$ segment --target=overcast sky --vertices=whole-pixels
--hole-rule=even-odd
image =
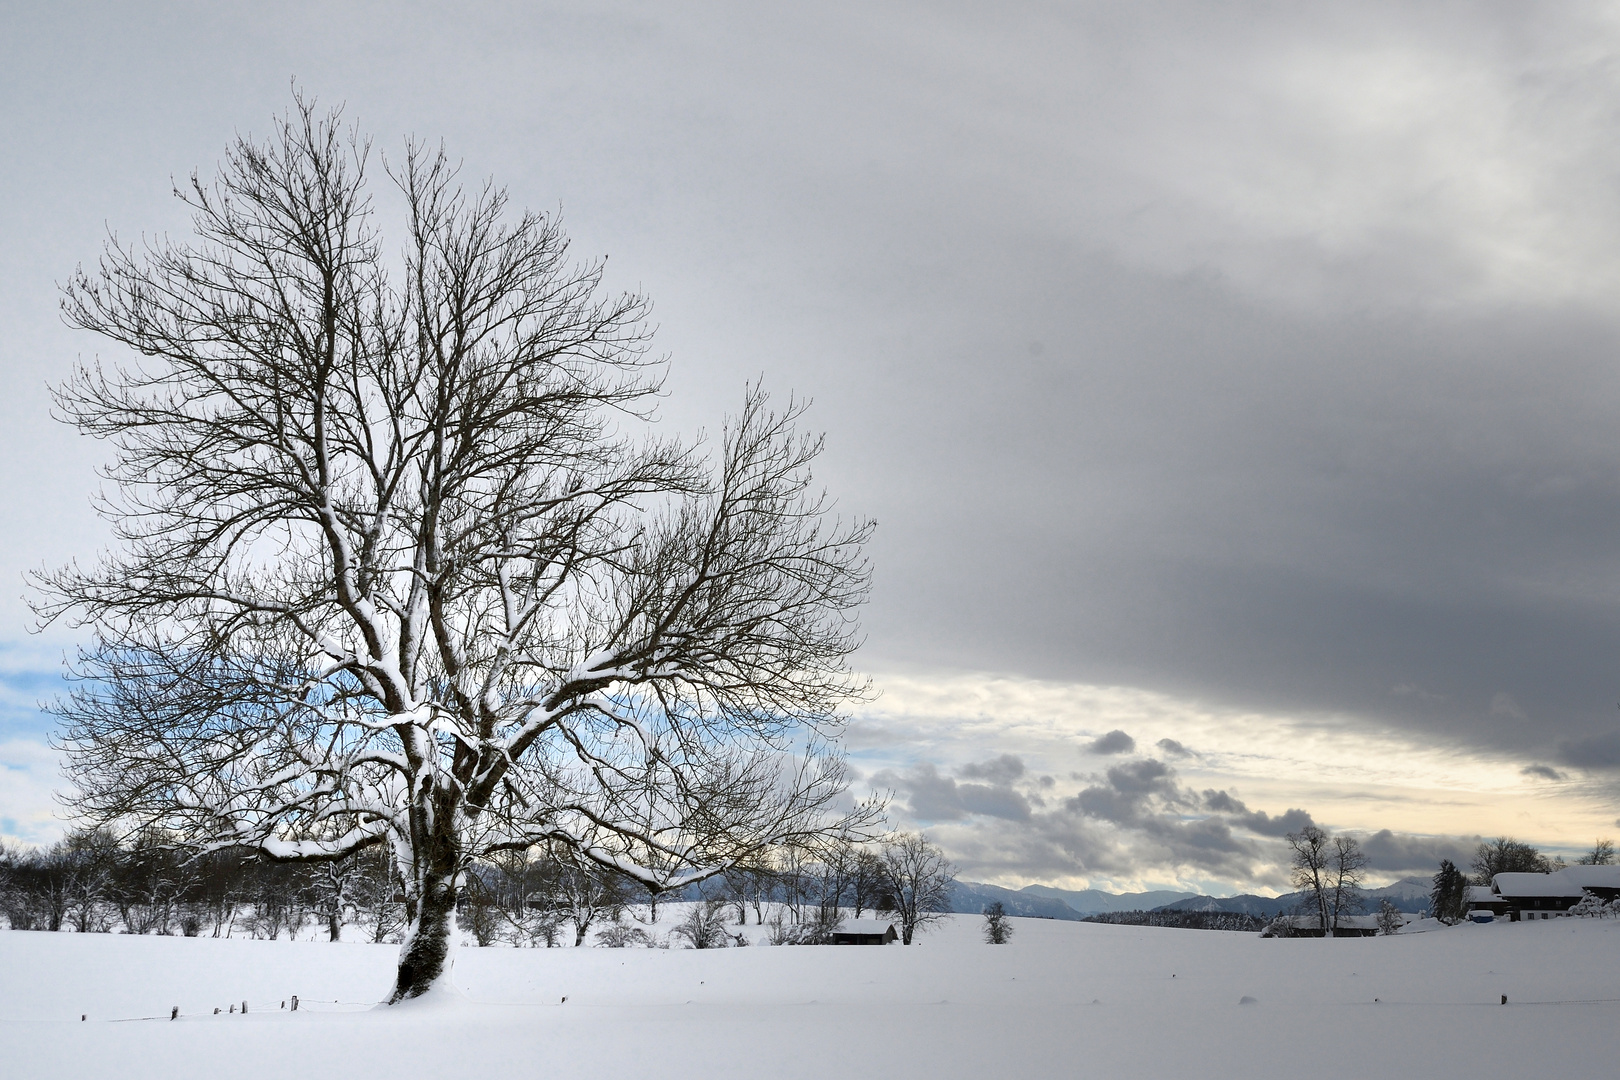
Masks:
[[[104,542],[88,506],[102,449],[50,420],[46,386],[101,346],[60,324],[55,287],[106,235],[184,230],[169,179],[212,170],[233,135],[263,133],[297,85],[363,124],[387,155],[410,133],[438,141],[528,206],[560,211],[580,253],[609,255],[610,278],[651,294],[672,365],[664,424],[714,428],[750,378],[812,398],[829,446],[821,475],[847,512],[877,517],[876,584],[859,661],[884,693],[850,730],[861,785],[893,789],[895,821],[927,827],[974,879],[1106,887],[1276,888],[1278,834],[1307,820],[1366,836],[1381,874],[1432,873],[1434,859],[1503,832],[1571,853],[1620,825],[1620,19],[1604,5],[1156,3],[457,4],[27,5],[0,0],[0,455],[0,582],[0,836],[50,840],[56,763],[36,701],[51,694],[64,640],[30,636],[21,575]]]

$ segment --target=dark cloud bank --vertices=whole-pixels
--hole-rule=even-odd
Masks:
[[[947,826],[952,852],[969,876],[998,876],[1035,882],[1073,876],[1154,880],[1217,879],[1249,887],[1280,887],[1286,883],[1287,854],[1281,838],[1315,822],[1308,811],[1295,807],[1276,814],[1251,808],[1225,790],[1195,790],[1182,784],[1173,766],[1155,758],[1130,759],[1080,781],[1085,785],[1068,794],[1054,777],[1030,775],[1017,755],[962,766],[954,776],[943,775],[935,765],[925,762],[902,772],[882,771],[870,779],[897,794],[896,813],[926,827]],[[1373,875],[1431,874],[1444,857],[1466,867],[1479,838],[1411,836],[1384,830],[1360,836]]]

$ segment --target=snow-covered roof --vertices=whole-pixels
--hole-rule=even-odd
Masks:
[[[1584,894],[1581,885],[1569,878],[1566,870],[1548,874],[1517,872],[1498,873],[1493,877],[1492,888],[1499,895],[1505,897],[1580,897]]]
[[[869,934],[882,935],[893,929],[893,923],[887,919],[847,919],[837,928],[836,933],[851,934]]]
[[[1576,884],[1584,888],[1597,888],[1620,889],[1620,865],[1575,865],[1564,868],[1561,873]]]
[[[1500,897],[1495,894],[1491,886],[1469,885],[1466,889],[1465,897],[1467,903],[1473,904],[1478,903],[1490,903],[1499,901]]]

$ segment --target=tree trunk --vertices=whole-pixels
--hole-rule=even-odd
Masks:
[[[433,808],[428,812],[420,803],[412,812],[414,830],[425,843],[418,844],[416,874],[417,896],[408,898],[409,927],[401,947],[395,990],[388,1002],[392,1004],[425,994],[442,977],[447,976],[452,964],[451,949],[455,935],[461,850],[455,824],[456,810],[449,795],[437,790],[422,801]]]
[[[336,942],[340,940],[341,930],[341,921],[340,914],[335,912],[328,912],[329,941]]]
[[[389,1000],[390,1004],[422,995],[441,977],[447,974],[451,965],[450,949],[455,928],[456,891],[451,875],[431,873],[423,875],[423,889],[414,906],[415,910],[402,946],[395,989]]]

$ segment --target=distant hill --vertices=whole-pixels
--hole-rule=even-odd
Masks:
[[[1135,893],[1117,894],[1092,889],[1076,891],[1041,885],[1029,885],[1018,891],[1027,895],[1060,900],[1075,911],[1085,915],[1122,911],[1148,910],[1164,906],[1196,895],[1185,891],[1159,890]]]
[[[1163,905],[1156,910],[1175,911],[1219,911],[1243,913],[1267,918],[1294,909],[1301,899],[1301,893],[1289,893],[1275,898],[1249,894],[1223,898],[1195,896]],[[1413,877],[1402,879],[1387,886],[1364,891],[1368,913],[1375,911],[1382,899],[1388,899],[1400,911],[1414,913],[1428,909],[1432,885],[1428,878]]]
[[[1009,915],[1079,921],[1084,916],[1060,899],[1030,893],[1026,890],[1016,891],[993,885],[958,880],[953,882],[945,910],[956,913],[979,914],[991,902],[1000,901]]]

